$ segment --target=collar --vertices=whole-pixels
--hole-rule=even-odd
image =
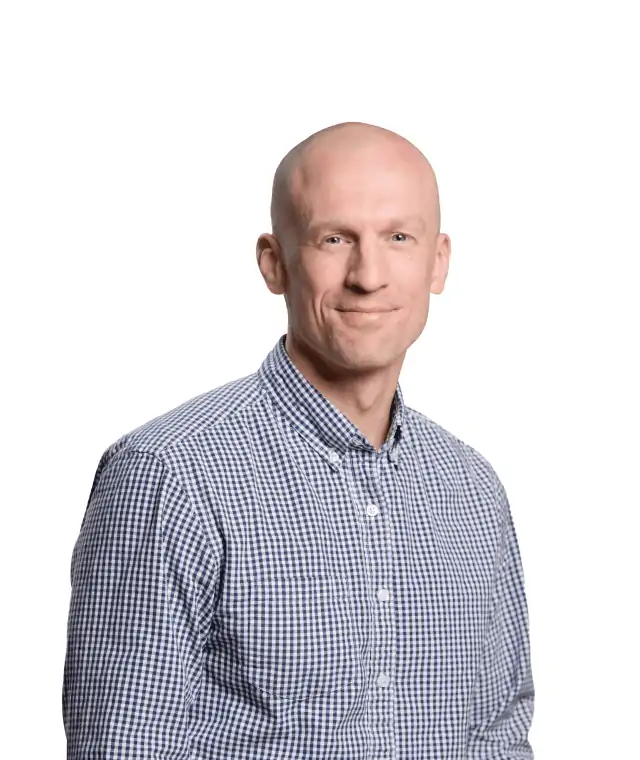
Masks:
[[[279,339],[260,367],[258,374],[267,390],[273,403],[297,431],[333,468],[338,469],[348,449],[353,448],[376,451],[356,425],[334,406],[294,365],[285,348],[286,333]],[[387,436],[380,453],[386,453],[390,460],[397,466],[403,424],[406,416],[402,392],[398,383],[392,402],[391,423]]]

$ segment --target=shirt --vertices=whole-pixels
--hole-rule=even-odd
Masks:
[[[527,738],[534,704],[523,571],[508,498],[494,470],[480,454],[424,415],[405,405],[399,384],[394,395],[387,438],[378,452],[349,420],[299,372],[286,353],[283,334],[255,373],[202,394],[125,434],[105,450],[99,462],[71,560],[71,590],[62,700],[68,759],[81,760],[313,760],[514,760],[534,757]]]

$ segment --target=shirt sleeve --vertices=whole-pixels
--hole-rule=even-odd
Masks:
[[[497,487],[504,518],[502,550],[497,566],[493,608],[486,635],[484,651],[478,674],[471,706],[467,756],[468,760],[533,760],[533,751],[528,739],[534,708],[534,689],[530,659],[529,623],[522,564],[513,520],[508,500],[502,484],[498,480]]]
[[[199,688],[202,669],[202,650],[211,621],[214,591],[220,568],[220,551],[206,535],[175,475],[154,454],[124,449],[109,458],[106,452],[98,467],[71,560],[71,599],[68,619],[62,702],[68,760],[163,760],[182,760],[190,757],[189,709]]]

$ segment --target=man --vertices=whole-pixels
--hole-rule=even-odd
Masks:
[[[273,181],[272,233],[259,236],[257,262],[270,292],[285,295],[289,327],[257,372],[199,396],[128,433],[106,450],[99,464],[71,562],[72,591],[62,699],[69,759],[205,760],[247,758],[447,760],[533,758],[528,738],[534,701],[522,567],[509,502],[496,473],[481,455],[425,416],[405,406],[398,380],[405,353],[426,326],[430,294],[443,291],[450,257],[450,238],[441,232],[437,183],[431,166],[419,150],[398,135],[371,125],[347,122],[312,135],[284,158]]]

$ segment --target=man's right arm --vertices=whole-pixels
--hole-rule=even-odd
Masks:
[[[198,690],[202,671],[202,648],[211,622],[213,590],[220,570],[221,548],[208,541],[184,491],[164,463],[153,454],[123,449],[99,466],[71,561],[71,600],[68,621],[62,702],[68,760],[135,760],[144,758],[186,760],[190,755],[189,707]]]

